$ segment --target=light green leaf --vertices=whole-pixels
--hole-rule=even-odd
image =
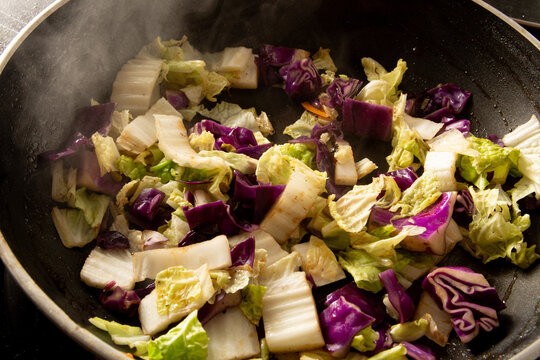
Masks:
[[[380,272],[384,271],[387,267],[382,264],[380,258],[371,255],[367,252],[363,250],[351,248],[346,249],[348,250],[342,251],[338,254],[338,260],[344,270],[345,270],[351,274],[357,286],[362,289],[376,293],[381,290],[382,290],[383,286],[378,276]]]
[[[242,289],[242,300],[239,306],[240,309],[244,314],[254,325],[258,325],[260,320],[262,316],[262,299],[267,288],[266,286],[256,285],[252,284],[248,284],[245,288]]]
[[[401,199],[393,206],[389,210],[395,212],[400,211],[400,214],[396,217],[407,217],[416,215],[433,203],[435,203],[441,194],[439,190],[439,183],[435,174],[429,171],[425,171],[419,178],[415,180],[413,184],[403,192]]]
[[[197,318],[197,311],[193,311],[183,320],[177,325],[171,329],[165,334],[160,336],[154,340],[150,341],[148,347],[148,358],[151,360],[173,360],[177,359],[194,360],[206,360],[208,352],[208,345],[209,339],[203,327]]]

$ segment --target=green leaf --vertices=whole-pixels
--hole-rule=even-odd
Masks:
[[[241,290],[242,294],[242,300],[239,306],[241,311],[243,312],[247,319],[249,319],[254,325],[258,325],[262,316],[262,299],[266,291],[267,287],[265,286],[249,284]]]
[[[371,357],[367,359],[369,360],[407,360],[406,353],[407,355],[407,350],[404,345],[400,344],[387,350],[382,351]]]
[[[289,178],[292,172],[289,162],[279,149],[279,146],[274,146],[269,149],[260,157],[256,171],[256,175],[258,180],[264,183],[270,183],[274,185],[283,184],[287,184]]]
[[[90,227],[94,228],[99,227],[101,223],[109,205],[110,201],[110,197],[100,194],[87,192],[85,188],[81,188],[76,191],[73,207],[81,210],[84,214],[86,220]]]
[[[389,209],[394,212],[400,211],[399,217],[407,217],[416,215],[433,203],[436,202],[440,195],[438,179],[434,173],[427,171],[422,174],[419,178],[415,180],[413,184],[403,192],[401,199],[393,206]]]
[[[317,169],[315,161],[316,150],[315,149],[315,145],[310,143],[287,143],[278,146],[281,153],[290,157],[295,158],[301,161],[312,169]]]
[[[384,271],[387,267],[381,264],[381,259],[371,255],[367,252],[363,250],[351,248],[346,249],[338,254],[338,260],[344,270],[345,270],[351,274],[357,286],[362,289],[376,293],[381,290],[382,290],[383,286],[378,276],[380,272]]]
[[[152,360],[174,360],[178,359],[193,360],[206,360],[208,353],[208,337],[203,327],[197,318],[197,311],[193,311],[183,320],[177,325],[171,329],[165,334],[160,336],[154,340],[150,341],[148,347],[148,358]]]
[[[474,201],[475,211],[468,229],[469,233],[462,243],[463,247],[476,257],[486,263],[499,258],[506,258],[516,265],[522,268],[527,268],[540,257],[535,251],[535,244],[528,247],[524,240],[523,232],[531,225],[529,215],[519,215],[519,208],[516,209],[517,203],[513,204],[513,209],[511,213],[508,197],[500,187],[483,190],[476,190],[471,186],[469,190]]]
[[[366,352],[374,350],[376,346],[376,343],[379,338],[379,333],[373,330],[371,326],[369,326],[359,331],[354,337],[350,347],[352,347],[360,352]]]
[[[410,342],[415,341],[424,336],[428,328],[429,322],[427,317],[423,317],[416,320],[408,322],[397,324],[391,326],[390,333],[394,342],[397,343],[404,341]]]
[[[144,164],[137,162],[132,158],[125,155],[121,155],[116,162],[116,166],[119,172],[124,175],[128,177],[132,180],[141,179],[146,175],[146,168]]]

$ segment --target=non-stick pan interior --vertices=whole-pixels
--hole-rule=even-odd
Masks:
[[[401,87],[407,94],[414,94],[443,83],[453,82],[473,93],[472,101],[464,112],[472,121],[473,132],[482,136],[493,133],[501,135],[540,112],[539,49],[503,21],[472,1],[347,1],[343,0],[259,1],[200,1],[90,0],[69,2],[46,20],[26,39],[6,67],[0,79],[0,229],[14,254],[39,287],[79,325],[89,328],[88,317],[99,316],[126,322],[103,310],[97,298],[97,290],[86,287],[79,279],[79,271],[93,244],[81,249],[67,249],[62,246],[50,218],[51,207],[49,167],[37,156],[43,151],[56,148],[73,130],[70,125],[76,109],[89,104],[92,98],[101,102],[107,102],[113,79],[123,63],[135,55],[140,48],[157,36],[167,39],[187,35],[191,43],[203,51],[217,51],[226,46],[242,45],[255,48],[264,43],[294,47],[315,51],[320,47],[329,48],[340,72],[366,80],[359,60],[369,55],[391,70],[399,58],[407,60],[408,69]],[[465,346],[456,339],[445,349],[437,349],[442,358],[453,359],[499,355],[507,359],[540,337],[538,306],[540,275],[537,265],[524,272],[501,261],[483,265],[460,249],[456,249],[446,263],[469,266],[482,273],[507,301],[507,309],[502,312],[500,329]],[[266,88],[251,92],[233,91],[222,98],[268,113],[279,134],[287,124],[297,119],[301,111],[280,89]],[[386,170],[384,156],[390,152],[389,144],[368,142],[348,136],[357,152],[356,158],[369,157],[375,160],[382,170]],[[529,243],[539,243],[539,217],[536,213],[526,234]],[[287,139],[276,134],[277,141]]]

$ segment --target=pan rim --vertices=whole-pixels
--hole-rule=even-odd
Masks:
[[[45,316],[80,345],[97,356],[107,360],[131,358],[126,354],[99,338],[70,318],[38,285],[24,268],[15,256],[0,229],[0,257],[6,268],[26,294]],[[27,25],[23,27],[9,43],[0,55],[0,74],[11,58],[26,38],[46,19],[61,7],[67,4],[71,0],[55,0],[48,6],[34,17]],[[537,39],[515,20],[494,7],[483,0],[471,0],[502,20],[523,36],[540,51],[540,41]],[[511,358],[511,360],[524,360],[529,359],[540,352],[540,338],[534,341]]]

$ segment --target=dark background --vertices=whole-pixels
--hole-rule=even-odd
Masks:
[[[95,357],[77,344],[66,334],[49,321],[47,317],[41,313],[21,289],[0,261],[0,359],[35,359],[49,357],[60,359],[95,359]],[[509,15],[519,20],[540,21],[540,5],[535,1],[515,1],[493,0],[488,1]],[[540,27],[526,27],[536,38],[540,38]]]

